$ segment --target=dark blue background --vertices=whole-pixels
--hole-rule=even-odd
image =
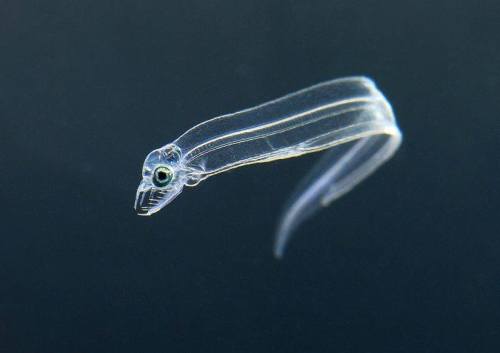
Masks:
[[[9,1],[0,1],[0,225],[0,352],[191,352],[498,352],[500,348],[499,103],[500,77],[500,6],[498,1],[346,1],[221,1],[217,0],[181,1]],[[151,218],[137,217],[132,208],[143,159],[149,151],[171,141],[193,125],[217,115],[245,108],[327,79],[362,74],[372,77],[392,103],[405,139],[396,156],[358,188],[304,225],[291,242],[283,262],[272,258],[272,235],[281,207],[294,187],[319,156],[313,156],[244,168],[215,177],[185,192],[165,210]]]

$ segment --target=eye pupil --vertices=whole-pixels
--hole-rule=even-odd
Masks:
[[[164,171],[159,171],[158,174],[158,180],[163,181],[165,181],[167,178],[167,173]]]
[[[173,176],[173,174],[172,170],[168,167],[164,166],[160,166],[155,169],[154,175],[153,182],[156,186],[161,187],[168,185],[168,183],[172,180]]]

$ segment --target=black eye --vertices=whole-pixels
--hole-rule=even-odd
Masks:
[[[155,186],[159,187],[163,187],[169,184],[173,177],[173,173],[171,169],[169,167],[165,166],[160,166],[155,169],[153,177],[153,182]]]

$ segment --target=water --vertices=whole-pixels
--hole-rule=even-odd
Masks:
[[[319,2],[247,1],[242,3],[194,1],[171,3],[153,0],[140,2],[5,2],[0,13],[1,200],[0,275],[0,352],[496,352],[500,346],[500,277],[498,119],[500,6],[492,0],[479,3],[449,1],[423,2],[329,1]],[[143,157],[151,150],[174,139],[192,125],[219,114],[235,111],[330,78],[361,74],[372,77],[391,102],[406,140],[394,158],[351,193],[323,211],[298,231],[281,262],[272,257],[272,235],[281,206],[300,178],[316,163],[316,156],[245,168],[218,176],[189,191],[154,217],[138,217],[132,209]]]

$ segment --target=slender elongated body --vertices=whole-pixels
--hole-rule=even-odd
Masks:
[[[286,206],[279,222],[274,251],[277,257],[282,256],[286,242],[297,226],[310,216],[321,206],[325,206],[350,190],[394,154],[401,141],[401,135],[389,103],[371,80],[364,77],[350,77],[321,83],[252,108],[214,118],[194,126],[173,142],[153,151],[146,157],[142,173],[143,177],[136,194],[135,208],[140,215],[151,215],[172,201],[182,190],[184,186],[194,186],[208,177],[240,166],[289,158],[328,149],[326,154],[304,179]]]

